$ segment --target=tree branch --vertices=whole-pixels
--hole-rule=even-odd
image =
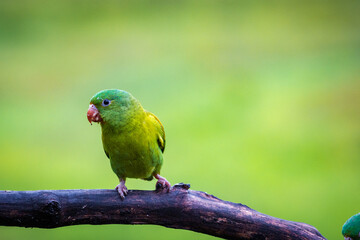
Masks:
[[[204,192],[188,190],[189,184],[176,184],[169,193],[153,191],[130,190],[128,195],[123,202],[115,190],[75,190],[33,191],[0,191],[0,225],[7,226],[54,228],[65,226],[84,224],[153,224],[173,228],[190,230],[228,239],[274,239],[278,240],[287,239],[312,239],[321,240],[325,239],[315,228],[309,225],[280,219],[260,213],[244,205],[221,200]]]

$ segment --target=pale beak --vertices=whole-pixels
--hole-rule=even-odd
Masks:
[[[93,122],[101,122],[102,120],[102,119],[98,110],[95,106],[94,104],[90,104],[89,108],[87,112],[87,116],[88,120],[90,123],[91,125],[92,123]]]

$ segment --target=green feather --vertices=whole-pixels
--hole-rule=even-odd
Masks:
[[[360,240],[360,213],[358,213],[347,220],[343,226],[342,231],[343,236],[345,237],[349,237],[354,240]]]
[[[103,121],[101,123],[103,146],[106,154],[110,160],[111,166],[116,175],[120,178],[140,178],[148,180],[152,179],[154,174],[159,174],[163,161],[162,153],[165,147],[165,135],[163,126],[156,116],[151,113],[144,110],[139,101],[133,97],[130,93],[120,90],[103,90],[95,95],[92,99],[90,103],[95,105],[98,110]],[[108,106],[103,106],[102,103],[105,98],[111,101]]]

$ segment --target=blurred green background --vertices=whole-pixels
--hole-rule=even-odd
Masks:
[[[118,182],[102,149],[99,126],[88,124],[86,116],[89,100],[99,89],[116,88],[127,90],[140,100],[144,107],[158,116],[164,124],[167,140],[162,173],[171,183],[183,182],[191,184],[191,189],[205,191],[225,200],[242,203],[261,212],[284,219],[303,222],[313,225],[328,239],[341,239],[341,228],[346,219],[359,212],[360,188],[360,1],[320,2],[200,1],[195,3],[187,1],[0,1],[0,190],[13,190],[114,188]],[[213,237],[188,231],[169,229],[158,226],[141,226],[119,225],[91,226],[82,225],[50,230],[0,227],[0,240],[22,239],[212,239]],[[129,189],[154,189],[155,183],[131,179],[126,182]]]

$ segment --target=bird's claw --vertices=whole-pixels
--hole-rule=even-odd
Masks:
[[[115,189],[117,190],[122,200],[124,200],[126,195],[128,194],[128,190],[126,186],[123,184],[121,183],[117,185]]]
[[[159,178],[156,184],[156,190],[159,190],[166,189],[167,192],[169,192],[171,187],[171,184],[164,178]]]

